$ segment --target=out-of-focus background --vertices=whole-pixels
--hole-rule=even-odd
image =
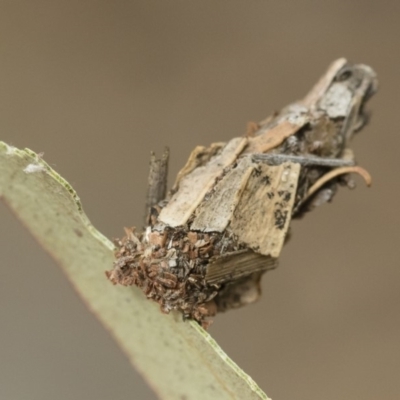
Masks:
[[[379,73],[380,91],[368,105],[373,111],[371,123],[353,142],[358,161],[372,173],[375,182],[370,190],[360,181],[356,191],[341,189],[332,204],[321,207],[293,225],[293,238],[284,249],[280,267],[263,277],[263,298],[255,305],[218,316],[210,330],[222,347],[275,400],[399,399],[400,387],[400,272],[398,259],[400,214],[398,210],[400,129],[399,124],[400,1],[335,0],[324,2],[316,0],[288,2],[260,0],[244,1],[201,0],[57,1],[2,0],[0,4],[0,139],[16,146],[34,149],[75,187],[93,224],[109,238],[123,235],[122,226],[141,225],[150,150],[160,154],[166,144],[171,150],[170,182],[186,160],[191,149],[244,134],[247,121],[259,121],[277,109],[303,96],[333,60],[343,55],[352,61],[369,64]],[[55,262],[47,256],[4,206],[0,204],[0,398],[6,400],[129,399],[148,400],[156,398],[107,333],[83,305]]]

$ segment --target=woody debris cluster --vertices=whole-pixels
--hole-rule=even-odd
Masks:
[[[368,121],[365,103],[376,92],[377,82],[375,72],[365,64],[351,65],[344,58],[335,61],[305,98],[288,106],[258,124],[251,124],[245,136],[233,139],[226,143],[215,143],[208,147],[199,146],[194,149],[187,163],[179,173],[172,189],[166,194],[168,151],[159,161],[152,155],[150,166],[146,228],[139,234],[134,228],[126,229],[125,237],[116,241],[116,260],[112,270],[106,272],[108,279],[115,284],[139,286],[148,298],[159,303],[162,312],[166,313],[175,310],[207,327],[217,312],[239,307],[256,301],[260,295],[260,278],[267,270],[275,268],[282,248],[289,236],[291,219],[300,217],[307,211],[332,200],[339,185],[355,186],[351,173],[359,173],[369,186],[371,179],[367,171],[356,165],[353,153],[349,146],[350,140]]]

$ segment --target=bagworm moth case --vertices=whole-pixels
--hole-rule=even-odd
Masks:
[[[151,157],[147,202],[148,216],[146,229],[140,234],[133,229],[127,229],[125,238],[116,241],[117,248],[114,268],[106,274],[113,283],[139,286],[147,296],[160,304],[162,311],[180,310],[186,318],[193,318],[206,326],[214,313],[254,302],[260,295],[260,278],[264,272],[277,266],[280,253],[289,233],[290,220],[319,205],[332,199],[339,183],[353,188],[354,184],[349,174],[353,172],[360,173],[370,185],[370,176],[365,170],[355,165],[354,156],[348,145],[353,134],[364,126],[367,120],[364,104],[375,93],[377,86],[376,75],[370,67],[363,65],[351,65],[344,59],[339,59],[332,64],[326,73],[304,99],[292,104],[258,124],[254,124],[245,136],[231,139],[228,143],[215,143],[208,147],[197,146],[178,175],[171,191],[165,197],[168,150],[159,161]]]

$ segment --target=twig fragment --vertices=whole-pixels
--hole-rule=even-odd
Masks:
[[[363,168],[359,166],[351,166],[345,167],[335,169],[329,172],[324,175],[316,182],[309,189],[306,196],[303,201],[304,203],[314,194],[322,187],[328,182],[337,177],[341,175],[352,173],[356,173],[360,175],[364,180],[367,186],[371,186],[372,182],[372,178],[370,174]]]

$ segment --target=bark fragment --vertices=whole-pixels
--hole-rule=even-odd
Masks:
[[[278,258],[282,248],[289,225],[292,210],[295,198],[301,165],[289,162],[278,166],[260,165],[254,170],[248,181],[239,203],[235,209],[230,228],[240,242],[244,243],[251,249],[262,255]]]
[[[229,170],[225,175],[215,186],[212,193],[210,193],[209,198],[204,200],[196,212],[196,215],[191,225],[191,229],[196,231],[211,232],[223,232],[227,227],[232,218],[233,213],[241,197],[242,193],[253,170],[256,165],[248,156],[239,160],[236,167]]]
[[[212,187],[216,179],[222,174],[224,169],[234,163],[239,155],[243,150],[247,143],[247,138],[234,138],[223,148],[220,154],[215,156],[204,166],[196,168],[186,175],[180,181],[178,191],[172,197],[169,202],[162,210],[159,216],[159,221],[172,227],[183,226],[203,199],[205,195]]]

